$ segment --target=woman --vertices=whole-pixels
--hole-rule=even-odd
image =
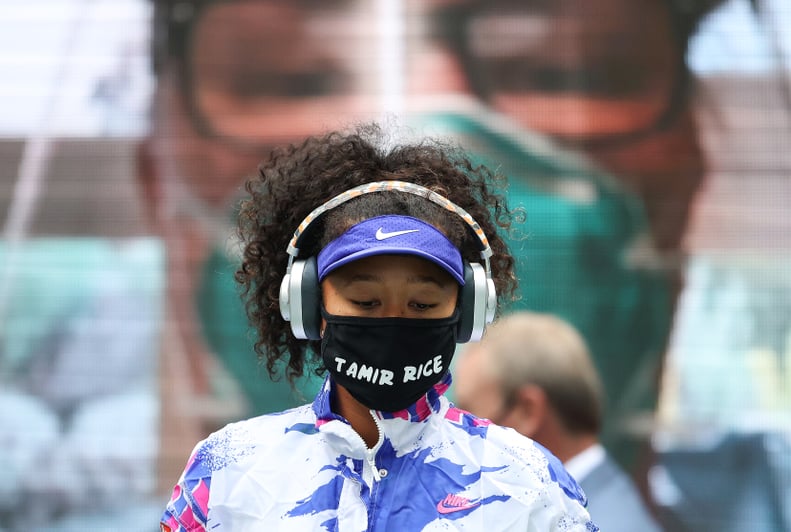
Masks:
[[[489,191],[497,177],[483,167],[474,167],[463,154],[439,143],[423,142],[385,148],[386,138],[373,126],[347,134],[332,133],[274,153],[246,187],[250,197],[242,205],[239,230],[246,248],[237,279],[243,287],[250,319],[258,337],[255,347],[273,377],[284,364],[290,381],[311,370],[328,373],[323,388],[311,405],[231,424],[198,444],[163,516],[161,530],[484,530],[596,530],[584,508],[585,497],[554,456],[533,441],[455,408],[443,395],[451,381],[448,369],[457,343],[479,338],[494,313],[497,295],[514,293],[513,261],[495,226],[508,226],[508,213],[501,197]]]

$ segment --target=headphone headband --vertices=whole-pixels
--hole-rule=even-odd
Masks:
[[[413,183],[394,180],[372,182],[357,186],[339,194],[329,200],[309,213],[298,226],[287,248],[287,252],[290,256],[289,263],[299,254],[298,245],[301,237],[313,221],[326,212],[352,199],[368,193],[388,191],[399,191],[423,197],[451,212],[455,213],[463,219],[480,241],[481,257],[485,262],[487,271],[489,270],[488,263],[492,253],[488,240],[480,226],[467,211],[443,196],[423,186]]]
[[[443,196],[423,186],[403,181],[392,180],[372,182],[355,187],[337,195],[309,213],[298,226],[288,246],[288,266],[280,287],[279,301],[282,318],[291,322],[292,333],[298,338],[316,340],[321,337],[320,330],[321,319],[320,312],[321,292],[316,257],[298,258],[300,240],[311,224],[324,213],[354,198],[373,192],[398,191],[420,196],[458,215],[469,227],[479,240],[482,263],[466,263],[464,267],[464,278],[459,295],[458,304],[462,311],[457,330],[457,341],[461,343],[480,339],[486,325],[493,320],[496,307],[496,291],[491,274],[490,259],[492,252],[487,238],[480,226],[467,211]]]

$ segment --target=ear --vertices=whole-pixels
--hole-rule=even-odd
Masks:
[[[516,429],[520,433],[529,437],[535,439],[541,434],[545,427],[549,413],[549,406],[548,399],[544,391],[538,386],[531,384],[525,384],[517,391],[509,425]]]

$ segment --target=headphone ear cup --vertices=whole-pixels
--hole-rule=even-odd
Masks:
[[[286,275],[281,286],[281,313],[286,320],[290,322],[292,332],[297,339],[320,340],[320,326],[321,322],[320,309],[320,289],[318,278],[317,266],[315,257],[311,257],[305,260],[296,260],[292,265],[290,273]]]
[[[487,323],[487,305],[490,287],[483,266],[477,263],[465,263],[465,285],[461,288],[459,305],[460,313],[459,323],[457,327],[457,343],[465,343],[471,341],[476,341],[480,339]]]
[[[311,340],[320,340],[321,316],[320,310],[321,302],[321,295],[316,257],[314,256],[306,259],[301,281],[303,328],[305,334],[305,338]]]

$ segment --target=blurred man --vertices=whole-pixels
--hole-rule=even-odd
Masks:
[[[551,315],[526,312],[518,312],[499,319],[488,329],[480,342],[468,345],[456,366],[454,384],[458,407],[498,424],[511,427],[547,447],[562,461],[570,474],[578,481],[588,497],[590,514],[601,528],[609,532],[656,531],[659,527],[647,510],[637,490],[630,479],[608,454],[598,440],[602,422],[602,393],[601,384],[583,339],[572,327],[562,320]]]
[[[371,47],[362,44],[368,38],[365,9],[355,10],[356,1],[325,0],[165,0],[153,2],[153,64],[157,82],[153,93],[150,135],[140,144],[138,175],[153,230],[163,238],[167,247],[167,330],[161,359],[162,419],[173,439],[163,442],[161,477],[171,485],[191,445],[212,429],[235,418],[284,409],[302,403],[320,383],[318,378],[298,382],[298,392],[293,393],[287,382],[271,382],[264,368],[258,365],[250,345],[249,331],[233,277],[240,251],[234,243],[235,207],[243,182],[275,146],[299,140],[305,136],[374,115],[375,62],[369,58]]]

